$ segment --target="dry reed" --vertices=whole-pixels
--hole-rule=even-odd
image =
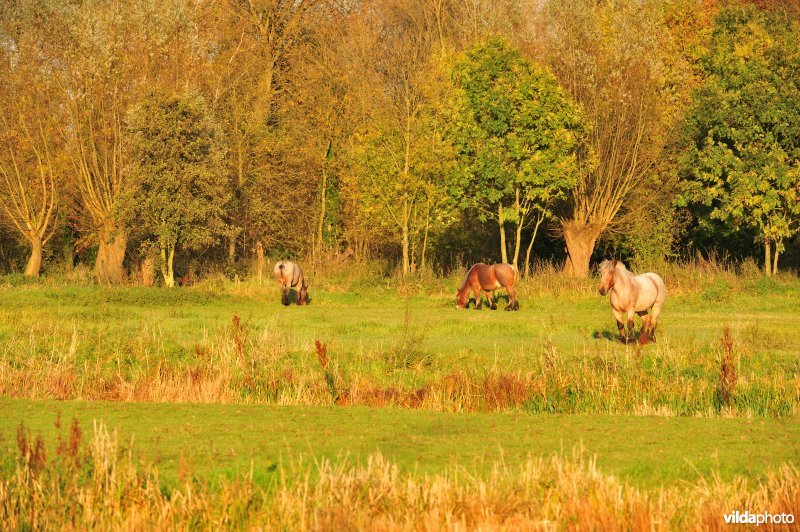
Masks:
[[[544,458],[531,458],[516,468],[497,461],[487,474],[475,474],[458,467],[436,475],[420,476],[406,473],[377,453],[361,464],[343,460],[290,461],[279,466],[271,486],[255,486],[251,473],[212,489],[186,475],[179,486],[165,490],[154,467],[136,465],[131,451],[120,451],[116,435],[102,425],[94,425],[91,439],[81,448],[67,446],[65,452],[35,465],[27,441],[11,473],[0,479],[0,519],[8,529],[43,528],[190,529],[401,530],[530,529],[555,530],[711,530],[723,528],[723,514],[736,510],[773,513],[796,512],[800,505],[800,471],[787,464],[754,485],[739,477],[726,482],[716,476],[677,486],[642,489],[599,471],[595,460],[581,451]],[[73,430],[69,438],[81,436]],[[21,428],[26,439],[31,435]]]

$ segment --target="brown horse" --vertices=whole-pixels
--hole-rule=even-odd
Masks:
[[[666,288],[663,279],[657,274],[650,272],[635,276],[627,270],[624,264],[616,260],[611,261],[605,260],[600,265],[600,274],[601,278],[598,290],[601,295],[610,294],[610,302],[617,325],[621,340],[627,344],[630,339],[635,339],[633,315],[637,314],[641,317],[643,322],[639,340],[641,344],[650,340],[655,341],[655,331],[660,313],[666,298]],[[625,323],[627,323],[627,332],[625,332]],[[652,311],[648,317],[648,310]]]
[[[288,261],[279,261],[274,268],[274,273],[276,280],[280,286],[282,295],[281,302],[286,306],[290,304],[289,296],[291,288],[295,288],[297,294],[296,299],[296,305],[307,305],[307,288],[302,271],[298,264]]]
[[[519,306],[516,296],[516,286],[519,276],[518,268],[510,264],[502,263],[489,266],[483,263],[476,263],[467,273],[457,293],[456,309],[468,308],[470,290],[474,293],[476,304],[475,309],[479,310],[482,306],[481,292],[485,293],[486,298],[492,310],[498,308],[491,297],[491,292],[502,287],[508,292],[509,303],[504,310],[518,310]]]

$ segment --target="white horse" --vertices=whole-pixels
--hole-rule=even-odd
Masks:
[[[303,273],[299,265],[290,261],[279,261],[274,268],[274,275],[277,282],[280,285],[282,297],[281,301],[283,305],[290,305],[289,293],[293,287],[296,291],[296,305],[305,305],[307,302],[307,286],[304,279]]]
[[[643,324],[640,336],[640,343],[645,343],[649,340],[655,341],[655,331],[660,313],[666,299],[666,288],[663,279],[657,274],[650,272],[635,276],[627,270],[624,264],[616,260],[611,261],[605,260],[600,265],[600,283],[597,289],[602,296],[610,292],[610,302],[621,339],[626,343],[630,340],[635,339],[633,315],[635,313],[642,317]],[[624,331],[627,322],[627,332]],[[648,317],[648,310],[652,311]]]

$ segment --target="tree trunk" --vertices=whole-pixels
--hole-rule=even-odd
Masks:
[[[229,237],[228,248],[228,260],[229,264],[234,264],[236,257],[236,245],[237,235],[233,234]]]
[[[402,222],[403,270],[403,276],[410,272],[409,242],[410,222],[410,208],[407,192],[403,200]],[[404,142],[405,142],[404,151],[403,182],[407,185],[409,180],[410,172],[411,148],[411,116],[410,101],[406,98],[406,112]]]
[[[320,214],[317,228],[316,241],[313,250],[315,263],[320,260],[321,251],[323,247],[323,238],[324,222],[326,213],[327,182],[328,178],[327,159],[322,172],[322,180],[320,206]],[[326,157],[327,158],[330,151],[330,142],[329,142]]]
[[[601,229],[594,225],[590,224],[580,225],[574,224],[570,224],[563,228],[563,232],[566,244],[567,254],[564,270],[568,275],[575,277],[584,278],[589,275],[589,265],[596,241],[601,233]]]
[[[542,215],[537,218],[537,221],[530,241],[526,251],[525,268],[525,277],[528,278],[530,274],[530,257],[532,248],[540,226],[544,218],[544,215]]]
[[[777,242],[776,245],[773,263],[772,276],[777,275],[778,271],[778,262],[780,251],[779,252],[782,242]]]
[[[143,261],[141,265],[141,285],[147,287],[152,287],[154,283],[154,260],[152,256],[147,256]]]
[[[430,221],[430,205],[428,204],[426,212],[426,217],[424,234],[423,241],[420,264],[422,270],[424,270],[426,266],[426,252],[428,241]]]
[[[43,245],[41,239],[37,236],[29,237],[29,242],[31,245],[31,254],[27,263],[24,273],[25,276],[34,277],[38,277],[40,273],[42,262],[42,255]]]
[[[116,284],[124,282],[125,278],[125,272],[123,266],[127,242],[127,236],[125,232],[119,229],[110,221],[106,221],[99,231],[99,246],[95,266],[95,272],[99,282]]]
[[[264,249],[262,244],[259,240],[256,245],[256,272],[257,278],[260,282],[262,279],[264,274],[265,266]]]
[[[500,235],[501,259],[501,263],[507,263],[508,261],[506,241],[506,236],[504,228],[504,219],[503,206],[500,202],[498,209],[498,220]]]
[[[162,274],[164,281],[166,287],[174,287],[175,283],[174,278],[173,262],[174,256],[174,248],[170,247],[168,250],[162,247],[161,251],[162,267]]]
[[[410,271],[410,259],[409,255],[410,251],[409,230],[409,219],[410,215],[409,210],[408,200],[404,200],[403,206],[402,217],[402,272],[405,277]]]
[[[770,277],[772,272],[771,263],[772,265],[771,256],[771,245],[769,240],[765,239],[765,272],[766,276]]]
[[[526,213],[522,208],[519,197],[520,192],[519,187],[516,187],[515,192],[515,207],[517,222],[514,251],[513,262],[514,267],[518,267],[518,262],[521,245],[522,230],[524,226]]]

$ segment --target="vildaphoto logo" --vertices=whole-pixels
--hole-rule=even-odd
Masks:
[[[723,515],[726,524],[754,524],[759,527],[762,524],[792,524],[796,521],[793,514],[784,513],[776,514],[772,514],[768,512],[760,513],[752,513],[748,511],[741,512],[735,511],[728,514]]]

